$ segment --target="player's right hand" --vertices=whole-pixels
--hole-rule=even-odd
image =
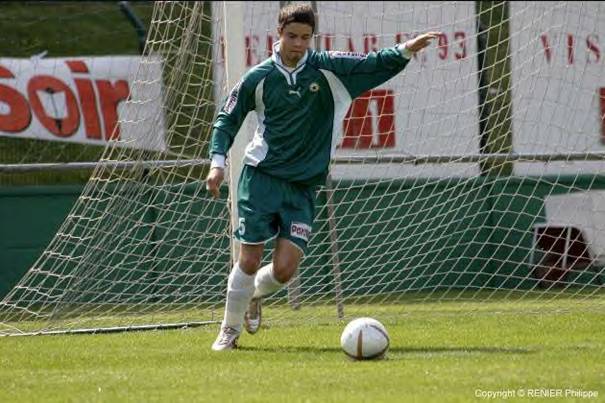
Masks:
[[[220,196],[220,186],[224,178],[224,169],[215,167],[211,169],[207,177],[206,182],[206,189],[212,194],[214,198],[218,199]]]

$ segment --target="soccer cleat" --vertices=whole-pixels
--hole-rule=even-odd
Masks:
[[[259,330],[261,322],[262,317],[261,302],[261,298],[253,298],[250,303],[248,309],[245,314],[244,319],[244,326],[246,330],[249,334],[255,334]]]
[[[231,350],[237,348],[237,343],[240,333],[237,329],[230,327],[223,327],[220,332],[216,340],[212,346],[212,350],[216,351]]]

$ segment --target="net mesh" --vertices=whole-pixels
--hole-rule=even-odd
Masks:
[[[600,260],[605,250],[605,223],[602,127],[603,71],[598,34],[605,29],[602,3],[532,2],[316,2],[319,23],[315,45],[319,49],[369,52],[401,42],[421,32],[435,30],[443,33],[435,44],[413,58],[402,74],[354,101],[345,120],[331,167],[331,180],[319,190],[313,236],[297,277],[288,287],[266,299],[265,307],[271,321],[333,321],[339,317],[379,313],[382,306],[398,305],[402,312],[417,303],[429,303],[431,312],[446,311],[453,306],[472,312],[487,310],[602,309],[605,274]],[[137,71],[137,93],[129,101],[133,106],[119,124],[161,131],[168,148],[165,155],[124,147],[107,147],[101,160],[134,162],[134,169],[99,165],[53,240],[20,282],[0,304],[0,334],[97,327],[221,320],[231,256],[230,218],[227,182],[221,199],[213,200],[204,188],[209,138],[217,106],[226,95],[222,3],[156,2],[143,60]],[[249,68],[267,57],[277,37],[275,30],[279,2],[245,3],[246,47],[243,60]],[[162,116],[146,115],[141,105],[160,99],[164,108]],[[250,123],[245,123],[239,135],[252,138]],[[271,260],[271,245],[267,245],[264,264]],[[168,157],[172,163],[148,164]]]
[[[15,77],[11,79],[3,75],[2,84],[23,94],[27,101],[31,101],[32,95],[28,94],[27,82],[34,75],[48,75],[63,82],[73,80],[73,76],[65,64],[66,59],[85,60],[88,68],[94,73],[99,70],[93,58],[106,58],[103,62],[107,67],[101,76],[114,82],[125,77],[124,70],[136,68],[124,61],[128,55],[134,60],[140,52],[140,41],[125,12],[129,11],[145,25],[149,23],[153,6],[146,4],[93,3],[86,7],[70,2],[57,1],[52,3],[36,2],[5,3],[0,6],[0,24],[3,28],[3,40],[0,46],[0,65],[9,70]],[[71,136],[54,136],[39,123],[40,110],[32,110],[30,119],[17,129],[6,131],[7,125],[12,127],[10,120],[15,111],[3,102],[0,106],[0,112],[4,118],[0,127],[0,186],[28,185],[85,184],[90,175],[90,169],[74,170],[68,173],[31,168],[33,164],[76,163],[94,164],[103,154],[105,143],[101,141],[86,144],[75,142]],[[55,99],[42,91],[37,96],[43,101],[42,110],[52,117],[65,115],[65,100],[59,93]],[[81,96],[75,90],[75,85],[70,85],[77,103]],[[21,165],[10,171],[4,165]],[[45,125],[52,128],[57,122],[52,120]],[[83,114],[81,109],[78,114],[83,128]],[[49,134],[44,140],[43,133]],[[119,63],[113,59],[123,59]]]

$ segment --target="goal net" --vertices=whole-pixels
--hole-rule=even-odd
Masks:
[[[605,7],[599,2],[317,2],[312,2],[319,16],[314,49],[367,53],[402,42],[424,31],[439,31],[443,34],[429,47],[414,57],[402,73],[354,101],[336,138],[329,182],[318,190],[316,217],[309,249],[294,280],[285,289],[265,299],[266,318],[280,324],[292,319],[327,322],[359,315],[379,315],[382,306],[397,307],[402,314],[415,305],[430,312],[604,309],[605,235],[605,57],[602,53],[605,31]],[[218,200],[211,199],[203,181],[208,171],[208,145],[213,121],[233,81],[233,63],[244,71],[268,57],[275,42],[279,2],[245,2],[241,20],[232,14],[224,21],[223,2],[157,2],[127,115],[119,123],[121,127],[146,127],[152,138],[162,138],[168,150],[161,154],[111,143],[70,213],[42,255],[0,304],[0,334],[193,325],[222,320],[227,276],[232,266],[231,207],[233,183],[227,181]],[[244,144],[253,137],[253,112],[238,134]],[[238,40],[244,45],[238,60],[225,60],[225,56]],[[161,101],[162,114],[146,113],[145,104]],[[271,261],[271,245],[267,246],[263,264]],[[228,37],[243,26],[243,38]],[[237,167],[238,155],[234,151],[231,167]]]
[[[20,186],[69,185],[86,183],[95,164],[103,154],[104,149],[123,108],[132,108],[124,103],[130,91],[138,91],[130,85],[134,78],[144,37],[139,37],[129,18],[141,21],[149,21],[153,5],[137,3],[130,5],[126,2],[108,2],[91,4],[87,7],[71,2],[56,1],[51,3],[39,2],[14,2],[0,4],[0,19],[3,25],[3,39],[0,44],[0,184],[2,188]],[[137,134],[121,131],[122,135],[133,138]],[[12,267],[2,267],[9,272]],[[5,293],[0,290],[0,300]]]

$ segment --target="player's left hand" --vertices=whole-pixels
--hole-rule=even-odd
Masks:
[[[406,41],[405,47],[414,53],[419,51],[430,45],[432,40],[437,38],[444,33],[440,32],[431,31],[420,35],[410,40]]]

